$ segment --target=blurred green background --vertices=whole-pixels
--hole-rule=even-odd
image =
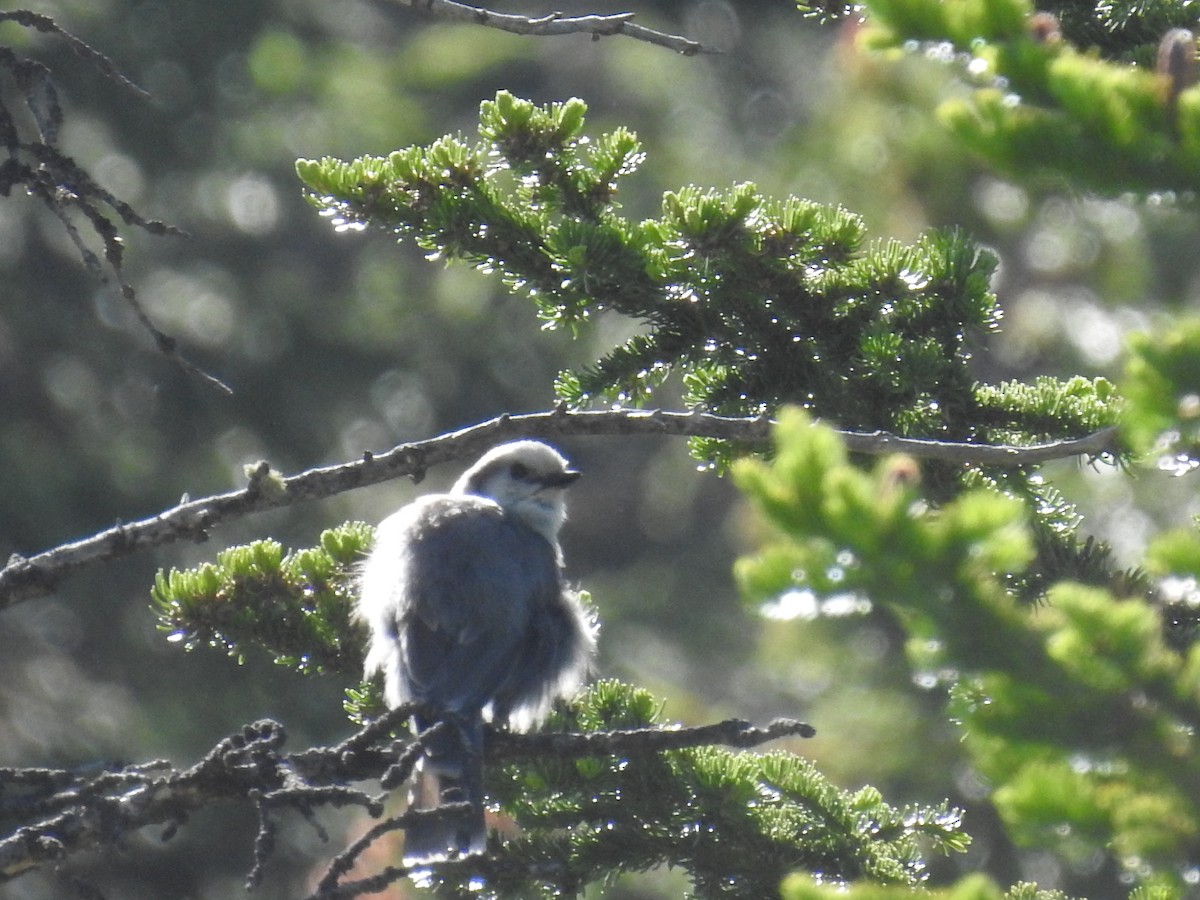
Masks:
[[[502,3],[505,12],[638,12],[640,23],[704,41],[724,52],[690,59],[628,38],[524,37],[441,21],[405,7],[357,0],[66,0],[17,4],[52,16],[152,93],[147,101],[100,77],[59,40],[2,22],[0,42],[51,66],[65,107],[64,148],[119,198],[188,232],[188,238],[155,237],[127,228],[127,275],[160,328],[180,339],[185,354],[235,388],[228,398],[160,357],[113,289],[89,277],[59,223],[28,197],[0,200],[0,554],[31,553],[243,483],[243,465],[264,458],[283,473],[351,459],[508,412],[549,409],[555,372],[586,363],[628,334],[629,322],[601,320],[579,338],[541,330],[530,306],[488,276],[434,262],[383,233],[339,233],[304,203],[292,166],[297,157],[374,155],[457,131],[473,136],[479,103],[503,88],[539,103],[578,95],[590,105],[589,134],[625,125],[639,133],[649,158],[619,196],[629,217],[656,215],[663,190],[754,181],[764,192],[842,204],[865,217],[874,237],[910,239],[930,225],[960,225],[999,253],[1003,334],[975,354],[980,380],[1118,372],[1123,333],[1197,301],[1196,218],[1168,199],[1084,199],[1035,191],[995,177],[965,157],[930,115],[934,102],[962,89],[936,51],[888,61],[856,50],[854,21],[825,26],[801,19],[788,2]],[[583,472],[564,537],[569,577],[591,592],[603,619],[600,672],[638,682],[667,699],[666,716],[688,722],[787,715],[813,722],[819,737],[795,746],[845,788],[874,782],[891,802],[952,800],[965,806],[975,845],[965,860],[932,860],[936,879],[982,865],[1005,885],[1022,877],[1083,890],[1096,873],[1034,853],[1017,854],[1000,834],[936,695],[915,682],[903,655],[899,628],[879,611],[752,609],[735,594],[730,567],[762,534],[729,482],[697,470],[682,440],[579,438],[560,445]],[[210,651],[185,654],[155,631],[147,594],[155,568],[208,560],[223,546],[269,535],[289,546],[310,546],[323,528],[352,518],[374,522],[413,496],[452,482],[459,469],[432,471],[424,484],[396,483],[221,525],[207,544],[172,546],[74,576],[54,595],[0,613],[0,767],[168,758],[188,765],[228,732],[266,715],[287,723],[292,750],[347,735],[339,682],[302,680],[257,657],[240,664]],[[226,808],[199,815],[165,846],[153,834],[81,863],[107,897],[240,897],[255,826],[251,810]],[[1049,471],[1085,516],[1083,529],[1112,541],[1121,559],[1134,562],[1148,532],[1200,511],[1164,472],[1132,479],[1063,462]],[[328,817],[335,843],[323,845],[309,826],[288,820],[258,897],[294,897],[363,820]],[[684,886],[672,873],[652,873],[594,893],[614,897],[678,897]],[[70,897],[70,877],[49,872],[0,886],[0,897]]]

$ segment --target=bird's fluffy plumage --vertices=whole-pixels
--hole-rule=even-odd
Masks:
[[[389,707],[413,701],[456,717],[461,726],[430,742],[413,793],[413,803],[424,806],[469,799],[476,811],[465,824],[443,817],[409,829],[404,863],[411,865],[483,849],[481,774],[483,716],[524,729],[542,719],[554,699],[575,690],[584,678],[594,651],[594,627],[575,595],[563,582],[557,534],[566,516],[562,490],[578,476],[555,450],[536,441],[520,441],[496,447],[465,472],[449,494],[423,496],[386,519],[378,526],[375,545],[363,568],[358,614],[370,627],[366,675],[382,672]],[[433,723],[418,719],[419,730]]]

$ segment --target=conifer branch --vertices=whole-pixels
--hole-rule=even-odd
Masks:
[[[320,499],[401,477],[420,481],[431,466],[477,455],[496,442],[522,437],[557,438],[596,435],[665,435],[714,438],[761,446],[769,444],[773,422],[769,417],[733,418],[707,414],[640,410],[571,411],[562,407],[552,411],[500,417],[423,441],[404,443],[382,454],[365,453],[362,459],[336,465],[314,468],[285,478],[264,461],[249,470],[246,488],[195,500],[187,500],[143,520],[115,525],[96,534],[26,558],[16,554],[0,572],[0,610],[33,598],[48,595],[64,577],[82,568],[183,539],[205,541],[210,529],[221,522],[307,500]],[[1117,453],[1116,428],[1106,428],[1081,438],[1025,447],[943,442],[899,437],[883,432],[837,432],[851,452],[873,455],[901,453],[924,459],[961,464],[1020,467],[1073,456],[1098,457]]]
[[[579,34],[592,34],[594,41],[606,36],[622,35],[667,48],[686,56],[718,52],[713,48],[683,37],[662,32],[633,23],[634,13],[600,14],[569,16],[556,12],[543,16],[529,16],[496,12],[486,8],[445,0],[390,0],[399,5],[421,9],[439,17],[471,23],[521,35],[544,36]]]
[[[280,752],[287,736],[283,725],[269,720],[258,721],[219,742],[197,764],[183,770],[161,761],[104,770],[0,769],[0,874],[0,884],[47,863],[58,863],[70,853],[119,841],[143,827],[166,826],[166,840],[193,812],[222,802],[247,801],[259,807],[261,823],[250,880],[257,881],[272,845],[271,811],[292,807],[309,817],[315,807],[360,806],[377,819],[383,812],[382,798],[346,784],[383,779],[402,753],[422,738],[395,742],[388,733],[413,711],[408,707],[391,711],[339,744],[290,754]],[[550,757],[569,758],[612,754],[643,755],[670,749],[721,744],[750,748],[787,735],[812,736],[814,729],[803,723],[779,719],[764,728],[733,720],[695,728],[648,728],[581,734],[524,734],[493,732],[489,738],[489,756],[496,761]],[[374,837],[407,824],[414,817],[407,813],[377,829]],[[364,847],[357,841],[344,852],[357,855]],[[333,865],[334,881],[342,868]]]

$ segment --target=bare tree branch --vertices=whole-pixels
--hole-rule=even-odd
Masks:
[[[658,31],[633,23],[634,12],[605,15],[566,16],[558,12],[538,17],[502,13],[481,7],[445,0],[389,0],[399,5],[422,9],[440,17],[477,24],[516,34],[540,36],[579,34],[591,34],[596,41],[605,36],[623,35],[668,48],[686,56],[719,51],[690,39]]]
[[[406,476],[419,481],[431,466],[475,455],[497,442],[518,437],[557,438],[573,436],[654,434],[725,439],[753,445],[768,445],[773,422],[768,418],[730,418],[706,414],[639,410],[575,411],[559,410],[501,417],[426,440],[402,444],[380,455],[368,453],[358,461],[311,469],[286,478],[263,461],[250,472],[247,488],[196,500],[188,500],[148,518],[126,524],[120,523],[95,535],[51,549],[29,558],[14,556],[0,572],[0,610],[32,598],[48,595],[64,577],[86,566],[183,539],[205,540],[210,528],[228,520]],[[1082,438],[1024,447],[941,442],[898,437],[884,432],[837,432],[852,452],[874,455],[903,453],[920,458],[966,465],[1024,466],[1080,455],[1099,457],[1117,452],[1116,428],[1107,428]]]
[[[183,235],[179,230],[160,221],[144,219],[132,207],[97,184],[89,172],[60,150],[58,142],[64,116],[50,68],[35,60],[22,58],[9,48],[0,46],[0,71],[7,71],[13,80],[13,92],[22,97],[35,132],[22,141],[23,131],[8,109],[6,91],[0,91],[0,141],[8,155],[0,167],[0,197],[6,197],[18,185],[38,199],[56,216],[79,253],[84,266],[100,283],[109,283],[108,272],[113,273],[121,296],[141,326],[151,335],[157,349],[182,369],[228,394],[233,391],[216,377],[199,368],[179,351],[177,341],[156,326],[125,277],[123,265],[124,246],[117,226],[106,210],[113,210],[124,223],[157,235]],[[149,94],[122,74],[110,59],[45,16],[26,10],[0,13],[0,22],[8,21],[62,38],[76,54],[87,60],[107,78],[145,97]],[[104,248],[103,259],[87,246],[83,234],[72,218],[72,209],[84,217]]]
[[[377,819],[383,812],[383,798],[346,785],[364,781],[384,781],[399,759],[417,757],[409,752],[424,736],[395,740],[390,732],[411,715],[414,707],[402,707],[371,723],[340,744],[286,755],[280,751],[287,736],[282,724],[262,720],[221,741],[194,766],[180,771],[165,761],[106,770],[0,769],[0,884],[47,863],[59,863],[72,852],[118,842],[133,832],[149,826],[165,826],[168,839],[192,812],[226,801],[252,802],[259,809],[261,826],[250,881],[256,880],[271,849],[271,813],[280,808],[294,808],[309,816],[315,807],[361,806]],[[787,736],[811,737],[815,731],[804,723],[780,719],[761,729],[737,719],[696,728],[650,728],[580,734],[520,734],[495,731],[488,736],[488,757],[497,762],[537,758],[573,759],[590,756],[652,754],[666,750],[723,744],[746,748]],[[415,816],[408,813],[379,825],[372,837],[406,826]],[[366,847],[360,840],[343,851],[343,863]],[[330,887],[349,865],[331,865]]]

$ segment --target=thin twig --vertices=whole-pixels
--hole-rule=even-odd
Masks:
[[[358,461],[311,469],[286,478],[260,462],[245,489],[183,502],[146,519],[116,525],[94,535],[25,558],[16,554],[0,572],[0,611],[28,599],[49,595],[63,578],[87,566],[183,539],[205,540],[211,527],[249,514],[288,506],[303,500],[320,499],[405,476],[420,481],[429,467],[475,455],[499,441],[520,437],[557,438],[573,436],[657,434],[725,439],[753,445],[769,444],[773,422],[767,418],[731,418],[699,413],[629,410],[571,412],[561,408],[553,411],[500,417],[423,441],[402,444],[380,455],[366,454]],[[871,455],[902,453],[921,458],[968,465],[1024,466],[1081,455],[1096,457],[1116,452],[1116,428],[1106,428],[1085,437],[1026,447],[952,443],[904,438],[879,431],[870,433],[836,432],[851,451]]]
[[[445,0],[389,0],[399,5],[420,9],[441,17],[475,24],[521,35],[543,36],[579,34],[591,34],[596,41],[604,36],[622,35],[670,49],[686,56],[702,53],[718,53],[716,49],[683,37],[658,31],[632,23],[634,13],[599,15],[566,16],[557,12],[535,17],[497,12],[486,8]]]
[[[126,77],[109,58],[60,26],[50,17],[27,10],[18,10],[0,13],[0,21],[13,21],[25,27],[29,27],[44,33],[55,34],[63,38],[77,55],[92,62],[106,77],[143,96],[148,97],[149,93]]]
[[[387,834],[404,828],[410,820],[404,815],[389,818],[379,822],[348,846],[332,860],[317,886],[312,896],[321,898],[333,896],[338,891],[340,879],[351,870],[362,854],[381,838]],[[407,875],[407,870],[392,869],[396,880]]]
[[[785,737],[812,738],[817,733],[811,725],[791,719],[776,719],[763,728],[742,720],[731,719],[709,725],[677,729],[645,728],[586,733],[553,733],[519,734],[501,731],[490,734],[488,740],[488,756],[497,760],[558,757],[571,758],[588,755],[617,754],[628,756],[702,746],[719,745],[748,748]]]

